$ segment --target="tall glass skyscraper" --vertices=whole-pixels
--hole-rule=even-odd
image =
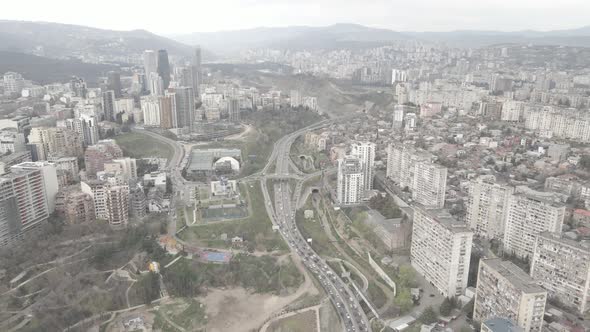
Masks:
[[[171,77],[170,70],[170,66],[168,56],[168,54],[166,50],[158,50],[157,72],[162,79],[164,84],[164,89],[167,89],[169,86]]]

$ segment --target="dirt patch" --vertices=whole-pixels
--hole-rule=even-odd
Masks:
[[[242,288],[233,288],[222,290],[218,289],[210,290],[205,298],[199,299],[205,304],[208,321],[207,330],[212,332],[221,331],[249,331],[257,329],[263,324],[268,317],[281,308],[294,300],[292,296],[281,297],[277,296],[262,294],[253,294]]]
[[[341,325],[340,319],[331,302],[326,302],[321,306],[319,310],[320,322],[320,328],[322,332],[338,332],[343,330],[342,323]]]

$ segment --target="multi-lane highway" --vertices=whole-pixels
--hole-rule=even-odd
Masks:
[[[268,214],[275,225],[279,226],[281,234],[293,252],[300,256],[305,265],[316,277],[330,298],[343,322],[345,331],[370,331],[370,323],[353,292],[348,287],[340,278],[314,250],[300,232],[295,221],[296,206],[289,183],[286,179],[290,174],[291,163],[289,153],[293,141],[299,136],[307,131],[319,128],[326,125],[330,121],[325,121],[303,129],[284,137],[275,144],[272,155],[263,171],[261,181]],[[270,197],[267,186],[267,179],[273,179],[275,197]],[[276,179],[269,171],[274,163],[276,167],[274,173],[285,177],[285,179]],[[302,178],[296,187],[301,187]]]
[[[293,252],[297,254],[306,266],[316,277],[334,305],[346,331],[371,331],[370,323],[353,292],[314,250],[300,232],[295,222],[296,202],[298,198],[293,196],[288,179],[294,179],[298,181],[295,189],[296,195],[300,195],[302,183],[318,174],[304,175],[297,170],[292,171],[293,166],[289,155],[291,147],[296,138],[309,131],[321,128],[331,123],[334,120],[324,120],[287,135],[278,140],[274,145],[273,150],[265,167],[259,172],[245,178],[242,180],[260,180],[267,212],[273,224],[279,227],[279,231]],[[174,189],[177,194],[184,191],[193,184],[182,177],[182,166],[185,155],[184,147],[178,142],[148,131],[137,129],[136,130],[167,143],[173,147],[174,153],[168,164]],[[267,185],[267,180],[271,180],[274,187],[274,197],[270,197]],[[276,165],[275,169],[271,172],[272,165]],[[169,232],[173,234],[177,231],[173,229]]]

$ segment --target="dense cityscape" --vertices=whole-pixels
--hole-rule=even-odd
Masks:
[[[469,46],[415,34],[392,37],[382,30],[352,25],[338,25],[302,33],[290,41],[251,44],[222,53],[213,45],[187,42],[188,35],[174,40],[141,31],[120,32],[52,23],[0,21],[0,41],[22,40],[18,48],[0,49],[0,331],[259,331],[263,332],[410,331],[571,332],[590,331],[590,44],[573,42],[576,35],[542,42],[541,37]],[[71,37],[67,46],[47,36]],[[360,39],[334,39],[344,34]]]

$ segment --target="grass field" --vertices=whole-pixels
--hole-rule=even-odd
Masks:
[[[304,312],[285,318],[279,320],[271,324],[268,329],[269,332],[310,332],[317,331],[316,316],[315,311],[309,310]]]
[[[248,197],[251,211],[251,215],[247,218],[207,225],[202,225],[189,228],[179,235],[185,241],[213,247],[226,247],[230,245],[218,240],[219,236],[224,233],[230,238],[236,236],[241,236],[245,241],[249,249],[264,250],[287,250],[287,246],[278,233],[272,230],[272,224],[266,210],[265,203],[260,184],[256,183],[251,185],[241,184],[242,197]]]
[[[153,138],[147,135],[135,132],[130,132],[119,135],[114,138],[123,151],[124,155],[136,158],[156,157],[161,158],[171,158],[173,154],[173,150],[172,147]]]
[[[205,223],[210,221],[217,220],[238,219],[247,217],[248,213],[247,208],[243,207],[226,207],[222,208],[210,209],[205,209],[201,210],[202,216],[205,222]]]
[[[204,326],[206,325],[205,308],[201,304],[193,299],[187,299],[186,301],[181,300],[168,304],[160,306],[159,310],[155,311],[156,316],[154,322],[154,328],[164,331],[176,331],[176,328],[166,321],[165,317],[177,325],[189,331],[203,331],[205,330]]]
[[[311,204],[309,200],[304,207],[296,212],[296,223],[305,239],[312,238],[312,247],[321,257],[338,257],[338,251],[330,240],[320,222],[318,217],[318,212],[314,210]],[[305,210],[312,209],[317,218],[311,220],[305,220],[303,215]]]
[[[377,308],[381,308],[385,303],[387,299],[386,296],[383,291],[375,282],[371,281],[369,281],[368,289],[367,290],[369,294],[369,298],[373,305],[377,307]]]

